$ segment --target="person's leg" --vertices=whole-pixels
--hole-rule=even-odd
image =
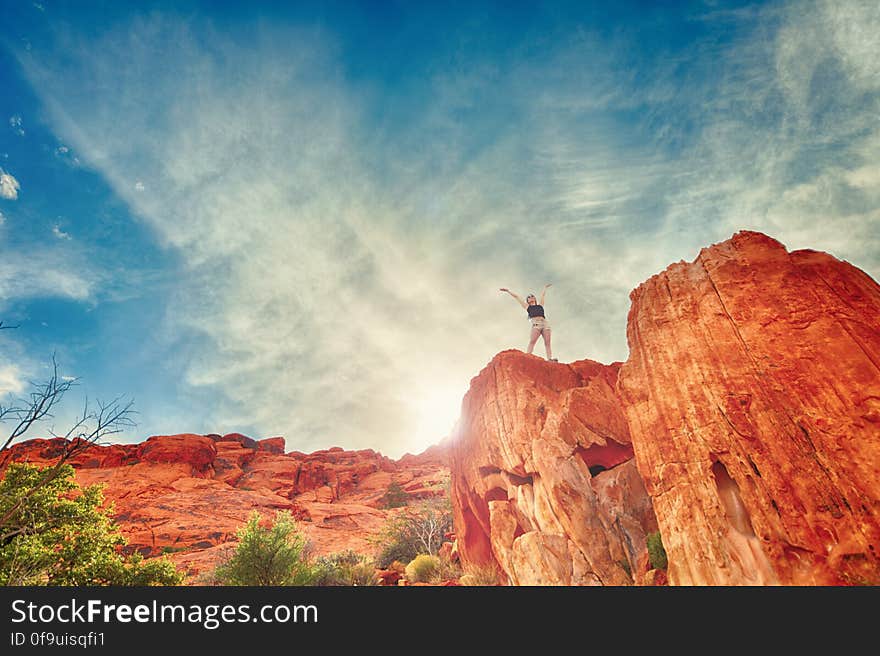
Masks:
[[[527,350],[527,353],[532,354],[535,345],[538,339],[541,334],[541,329],[534,327],[531,328],[530,338]]]
[[[548,361],[549,360],[553,360],[551,345],[551,334],[552,332],[550,328],[545,328],[542,332]]]

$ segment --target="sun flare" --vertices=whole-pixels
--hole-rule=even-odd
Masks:
[[[412,418],[413,430],[409,441],[414,453],[422,451],[426,448],[437,443],[452,432],[460,413],[463,391],[457,388],[451,386],[430,389],[417,396],[412,406]]]

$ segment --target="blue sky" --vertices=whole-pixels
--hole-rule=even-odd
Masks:
[[[257,438],[284,435],[289,449],[374,448],[392,457],[421,450],[449,433],[471,378],[501,349],[526,347],[526,315],[499,287],[525,294],[553,282],[546,304],[559,360],[625,360],[628,293],[647,277],[742,229],[762,230],[791,247],[826,250],[878,277],[880,212],[880,5],[872,1],[824,2],[441,3],[381,2],[267,3],[0,2],[0,319],[20,327],[0,333],[0,394],[23,394],[29,380],[42,380],[54,351],[64,374],[80,380],[53,421],[63,431],[85,398],[133,398],[138,426],[117,439],[137,442],[153,434],[242,432]]]

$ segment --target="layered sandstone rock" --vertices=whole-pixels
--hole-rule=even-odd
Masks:
[[[652,498],[669,559],[669,577],[672,584],[807,584],[880,583],[880,300],[880,288],[866,273],[829,255],[812,251],[787,252],[782,244],[760,233],[742,232],[727,241],[702,250],[694,262],[675,264],[634,289],[628,325],[629,359],[621,368],[619,381],[639,471]]]
[[[461,419],[450,445],[453,507],[460,559],[466,567],[496,566],[511,584],[538,585],[623,585],[633,583],[630,574],[644,549],[646,533],[657,529],[650,502],[632,463],[633,454],[627,425],[615,388],[619,364],[607,366],[587,360],[569,364],[550,363],[518,351],[505,351],[496,356],[472,382],[463,402]]]
[[[308,538],[315,556],[351,549],[369,555],[376,550],[371,540],[396,511],[385,509],[382,499],[392,481],[408,490],[413,500],[445,493],[448,472],[442,452],[409,457],[409,464],[400,464],[372,450],[346,451],[337,447],[308,454],[297,452],[285,453],[283,438],[257,440],[235,433],[222,436],[185,434],[152,437],[141,443],[89,447],[70,460],[80,485],[105,484],[105,498],[113,507],[113,515],[128,543],[126,549],[149,557],[165,553],[189,572],[191,583],[199,574],[210,571],[234,544],[238,530],[255,510],[268,519],[283,510],[291,512]],[[0,453],[0,471],[12,460],[44,466],[54,464],[65,448],[64,439],[36,439],[19,443]]]

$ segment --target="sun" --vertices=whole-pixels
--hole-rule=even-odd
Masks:
[[[415,396],[411,406],[412,410],[412,430],[410,441],[415,452],[419,452],[432,445],[437,443],[451,432],[459,416],[463,394],[462,390],[453,386],[433,388]]]

